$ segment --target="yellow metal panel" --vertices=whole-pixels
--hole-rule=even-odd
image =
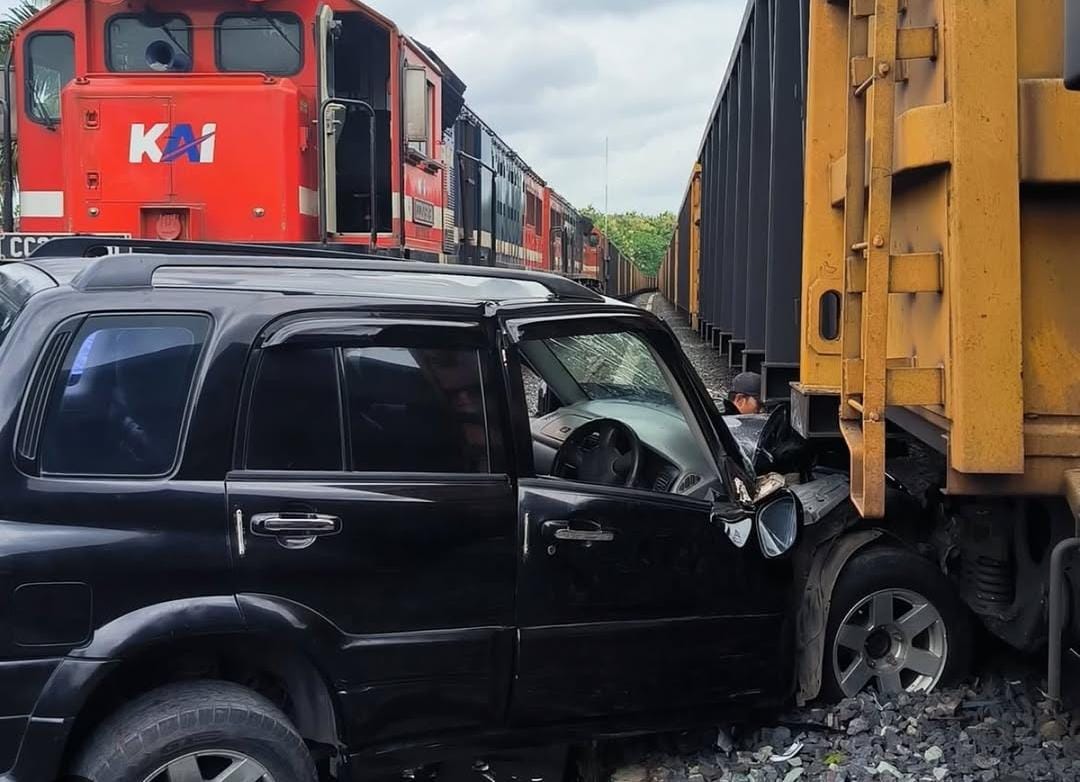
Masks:
[[[1064,23],[1064,0],[1015,0],[1018,7],[1017,34],[1018,71],[1020,79],[1037,78],[1061,78],[1063,61]]]
[[[1080,234],[1080,190],[1049,189],[1025,192],[1021,215],[1022,219],[1024,370],[1024,389],[1025,411],[1028,415],[1080,416]]]
[[[1065,90],[1061,78],[1020,81],[1021,177],[1025,183],[1080,183],[1080,144],[1077,139],[1078,121],[1080,117],[1080,93]]]
[[[952,156],[953,134],[951,105],[942,103],[908,109],[897,118],[895,132],[894,173],[900,173],[910,170],[949,163]]]
[[[938,56],[938,31],[936,27],[906,27],[898,30],[896,58],[900,60],[923,59],[932,59]]]
[[[688,307],[691,317],[691,326],[696,329],[698,325],[701,252],[701,185],[702,167],[700,163],[695,165],[690,192],[690,206],[689,271],[689,298]]]
[[[907,406],[914,405],[940,405],[943,401],[943,372],[936,368],[898,368],[887,368],[887,404]]]
[[[936,253],[914,253],[894,255],[891,262],[889,277],[889,288],[891,292],[917,293],[922,292],[940,292],[942,288],[942,255]]]
[[[986,0],[976,3],[954,0],[946,5],[949,96],[953,107],[954,150],[950,178],[949,241],[946,253],[951,325],[948,413],[952,423],[949,440],[949,461],[955,470],[972,473],[1016,473],[1024,471],[1020,271],[1020,222],[1017,178],[1019,121],[1017,99],[1016,0]]]
[[[843,286],[844,232],[843,213],[833,207],[832,182],[834,168],[845,152],[848,60],[847,53],[848,8],[817,0],[810,7],[810,46],[808,66],[808,101],[806,123],[805,197],[803,251],[803,306],[800,370],[802,387],[838,392],[840,384],[839,342],[823,340],[820,327],[820,300],[830,291],[841,291]]]

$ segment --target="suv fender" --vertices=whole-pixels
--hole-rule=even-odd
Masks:
[[[228,596],[210,596],[178,600],[147,606],[114,619],[95,631],[91,643],[70,653],[68,658],[107,660],[122,658],[156,643],[200,635],[238,633],[246,629],[242,613],[235,597]]]
[[[838,535],[822,542],[815,552],[798,610],[796,622],[796,638],[797,702],[801,706],[817,697],[821,691],[825,638],[833,590],[840,573],[847,562],[860,550],[885,534],[881,529],[868,529]]]

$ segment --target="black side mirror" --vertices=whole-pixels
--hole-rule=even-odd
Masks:
[[[1065,0],[1064,38],[1064,65],[1063,72],[1065,87],[1069,90],[1080,90],[1080,0]]]

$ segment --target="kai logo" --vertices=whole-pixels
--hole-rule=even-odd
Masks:
[[[170,133],[170,125],[166,123],[158,123],[148,127],[141,123],[132,123],[130,132],[129,163],[142,163],[145,159],[152,163],[169,163],[184,159],[192,163],[214,163],[216,132],[216,123],[207,123],[202,125],[201,132],[197,137],[189,123],[174,124]]]

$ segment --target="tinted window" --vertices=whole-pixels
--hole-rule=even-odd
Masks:
[[[167,474],[174,464],[186,406],[197,362],[208,328],[208,320],[201,316],[102,316],[89,318],[74,337],[50,396],[42,434],[41,467],[43,473],[79,475],[121,475],[148,476]]]
[[[224,15],[218,19],[216,43],[218,66],[221,71],[262,73],[283,75],[295,73],[300,70],[302,59],[302,27],[299,17],[286,13],[263,13],[250,15]]]
[[[116,72],[187,71],[192,67],[190,23],[183,17],[175,15],[148,14],[138,15],[113,16],[107,24],[107,60],[109,70]]]
[[[435,349],[374,347],[344,350],[352,467],[356,471],[453,472],[477,473],[489,471],[489,460],[484,398],[479,353],[474,349]]]
[[[343,470],[343,452],[338,377],[334,349],[304,349],[280,348],[264,352],[260,361],[254,387],[250,417],[246,467],[250,469],[283,470],[337,471]]]
[[[39,123],[50,124],[59,121],[61,89],[74,78],[74,41],[69,33],[40,33],[32,36],[27,46],[26,89],[26,112],[31,119]]]

